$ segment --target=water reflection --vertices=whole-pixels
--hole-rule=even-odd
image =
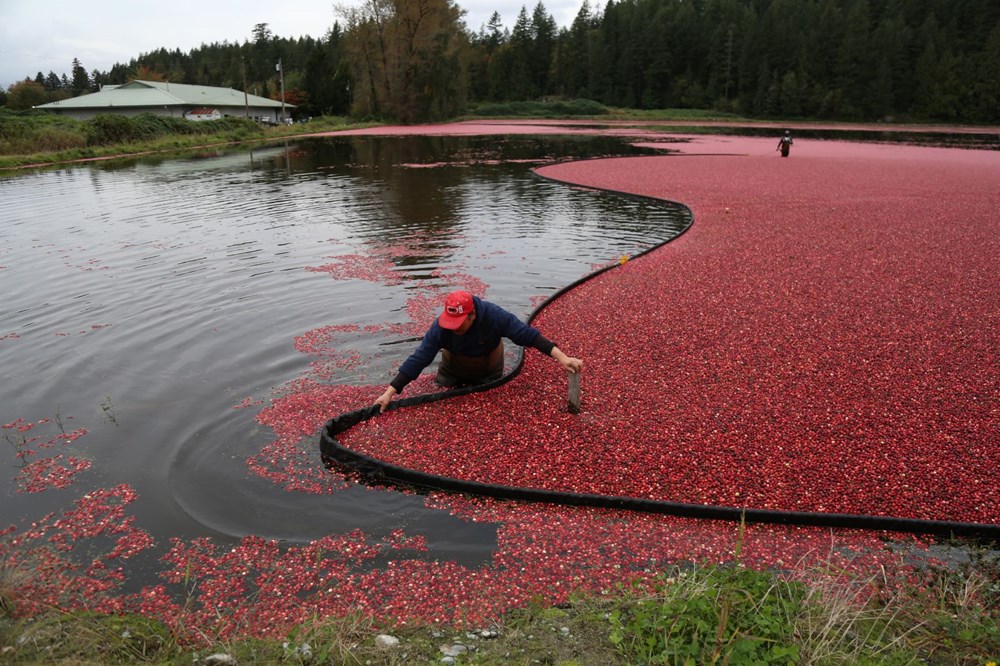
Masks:
[[[359,527],[378,537],[400,527],[428,536],[431,555],[472,563],[491,554],[493,529],[423,508],[422,498],[353,488],[331,496],[289,492],[251,472],[245,462],[275,437],[253,420],[257,411],[296,380],[321,378],[328,383],[372,386],[373,399],[412,347],[405,342],[426,326],[439,293],[454,286],[481,285],[481,293],[524,316],[547,295],[593,269],[677,233],[688,221],[684,212],[639,201],[572,189],[533,177],[530,167],[550,160],[641,152],[613,138],[354,137],[304,140],[251,149],[220,150],[176,159],[146,158],[53,170],[0,180],[5,219],[0,228],[0,282],[6,301],[0,316],[0,360],[7,379],[0,388],[3,423],[55,417],[90,431],[67,450],[94,463],[70,488],[29,495],[18,491],[18,461],[11,455],[0,457],[5,520],[30,520],[64,507],[89,488],[129,483],[138,490],[137,522],[159,539],[212,534],[224,539],[250,534],[299,542]],[[324,358],[296,351],[294,341],[311,330],[340,326],[333,351]]]

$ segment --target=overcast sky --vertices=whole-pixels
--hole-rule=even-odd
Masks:
[[[266,22],[275,36],[293,38],[305,36],[322,37],[338,17],[334,9],[335,4],[356,5],[362,0],[165,0],[94,0],[87,2],[60,0],[0,0],[0,87],[5,88],[26,77],[34,78],[37,72],[72,75],[71,66],[73,58],[78,58],[89,74],[94,70],[109,71],[116,62],[126,64],[133,58],[161,47],[187,52],[203,44],[218,42],[240,43],[251,38],[253,26]],[[522,5],[532,12],[538,0],[457,0],[457,4],[468,12],[464,18],[470,29],[477,32],[495,11],[499,12],[506,28],[512,28]],[[570,26],[584,0],[543,0],[543,5],[560,28]]]

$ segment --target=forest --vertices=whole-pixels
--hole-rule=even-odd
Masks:
[[[995,0],[609,0],[604,6],[585,1],[570,26],[558,27],[541,0],[530,10],[523,6],[513,26],[505,26],[496,12],[484,26],[467,27],[461,7],[451,0],[367,0],[354,8],[337,7],[337,19],[320,38],[289,39],[273,35],[268,24],[256,24],[246,42],[204,44],[188,52],[160,48],[115,65],[110,71],[89,71],[75,59],[68,75],[41,71],[1,92],[0,103],[17,110],[137,79],[229,87],[278,100],[280,61],[286,102],[295,105],[296,116],[344,115],[405,123],[442,120],[469,113],[484,104],[553,99],[591,100],[608,107],[642,109],[702,109],[761,118],[990,124],[1000,121],[1000,3]]]

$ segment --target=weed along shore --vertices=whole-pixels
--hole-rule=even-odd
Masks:
[[[564,186],[683,203],[694,222],[680,237],[575,285],[539,312],[538,327],[585,360],[576,412],[567,409],[567,379],[545,359],[527,355],[520,373],[496,389],[388,411],[341,432],[342,445],[374,459],[448,478],[558,492],[603,494],[697,505],[961,522],[996,527],[1000,520],[995,471],[1000,467],[1000,328],[996,321],[1000,155],[997,151],[797,137],[789,159],[775,153],[776,136],[710,135],[636,123],[474,120],[450,124],[402,127],[313,127],[315,136],[492,135],[622,135],[661,154],[538,163],[536,175]],[[129,569],[152,551],[134,490],[124,484],[78,493],[43,519],[5,529],[0,544],[0,656],[5,663],[630,664],[676,663],[987,664],[1000,661],[1000,554],[996,543],[938,536],[687,518],[608,509],[508,501],[435,491],[419,496],[424,505],[470,525],[496,525],[496,547],[490,562],[476,566],[426,557],[428,536],[406,529],[336,534],[294,545],[249,534],[225,547],[208,537],[172,539],[155,563],[160,583],[128,586]],[[274,433],[273,443],[246,458],[249,469],[284,491],[324,494],[321,484],[357,482],[357,474],[320,465],[316,434],[326,419],[371,405],[383,378],[342,386],[333,378],[292,382],[261,405],[252,425]],[[49,423],[12,419],[2,431],[15,452],[63,447],[61,435],[32,441]],[[393,274],[381,272],[371,282],[399,289]],[[294,340],[295,345],[318,344],[319,333]]]
[[[340,128],[369,126],[364,123],[353,123],[341,117],[325,117],[311,121],[308,133],[299,126],[264,127],[254,121],[241,118],[227,118],[211,121],[193,122],[181,119],[144,114],[133,118],[103,114],[86,122],[45,114],[13,113],[0,108],[0,170],[30,169],[53,165],[113,160],[131,157],[180,155],[186,152],[258,143]]]

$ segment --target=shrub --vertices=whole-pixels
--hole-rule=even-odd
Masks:
[[[24,145],[17,153],[42,152],[53,152],[62,151],[85,147],[87,142],[86,136],[82,131],[52,126],[44,126],[35,131],[31,140]]]
[[[257,122],[243,117],[232,116],[228,116],[221,119],[191,123],[199,133],[210,134],[228,134],[232,133],[238,136],[247,136],[260,135],[264,133],[263,129]]]
[[[0,155],[24,155],[47,151],[58,151],[77,148],[86,145],[87,138],[79,121],[55,115],[47,112],[31,110],[14,112],[0,109]]]
[[[194,123],[185,119],[165,116],[159,116],[149,113],[144,113],[131,118],[136,136],[141,140],[152,140],[168,134],[187,134],[194,132],[188,127]]]
[[[253,121],[243,118],[229,117],[211,121],[192,121],[182,118],[145,113],[132,117],[110,114],[101,114],[86,122],[87,146],[104,146],[142,142],[151,142],[169,136],[203,136],[222,135],[232,138],[244,138],[261,134],[263,130]]]
[[[129,143],[138,140],[137,131],[131,119],[124,116],[113,114],[99,114],[85,123],[85,129],[87,136],[87,144],[93,146],[109,145],[119,143]]]

